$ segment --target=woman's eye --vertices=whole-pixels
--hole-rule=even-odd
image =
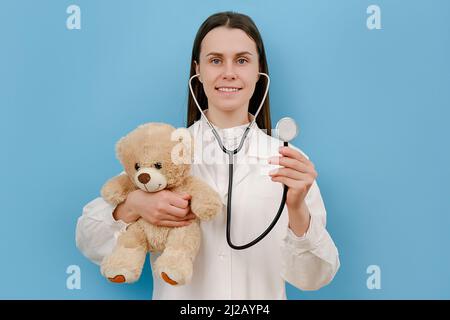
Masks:
[[[162,167],[161,163],[157,162],[156,164],[155,162],[155,168],[157,169],[161,169]]]
[[[238,59],[238,63],[241,64],[245,64],[243,63],[247,62],[247,60],[242,58],[240,59]]]
[[[137,162],[135,165],[135,169],[137,172],[140,168],[139,164]]]
[[[214,59],[213,59],[210,61],[214,64],[218,64],[220,61],[220,60],[216,58]]]

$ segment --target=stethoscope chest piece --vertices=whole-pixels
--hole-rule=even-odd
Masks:
[[[292,118],[288,117],[283,117],[285,118],[280,119],[277,124],[275,128],[275,134],[281,141],[286,142],[292,141],[298,134],[299,133],[299,129],[296,123]]]

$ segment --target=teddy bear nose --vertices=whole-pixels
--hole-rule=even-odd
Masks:
[[[151,179],[151,176],[147,173],[141,173],[138,177],[139,182],[140,182],[144,184],[148,183]]]

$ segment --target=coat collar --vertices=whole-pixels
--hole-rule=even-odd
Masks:
[[[281,141],[268,135],[258,127],[256,121],[252,127],[241,150],[235,155],[234,162],[233,188],[240,184],[252,171],[258,171],[263,167],[268,167],[267,160],[269,157],[279,155],[278,148],[282,145]],[[193,167],[194,173],[198,173],[204,181],[212,187],[220,194],[223,204],[226,205],[228,190],[228,184],[224,187],[220,187],[211,174],[207,167],[202,165],[204,160],[204,148],[214,142],[216,152],[220,152],[225,160],[225,164],[228,164],[228,156],[222,152],[206,120],[202,118],[197,121],[188,128],[194,139],[194,162]],[[240,133],[237,137],[237,145],[240,141]],[[252,120],[254,116],[250,114]],[[228,166],[226,166],[227,170],[228,173]],[[220,133],[218,134],[223,137]]]

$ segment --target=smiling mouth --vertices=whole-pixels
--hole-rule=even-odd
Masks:
[[[222,93],[234,93],[238,92],[243,89],[242,88],[236,87],[217,87],[214,89]]]

